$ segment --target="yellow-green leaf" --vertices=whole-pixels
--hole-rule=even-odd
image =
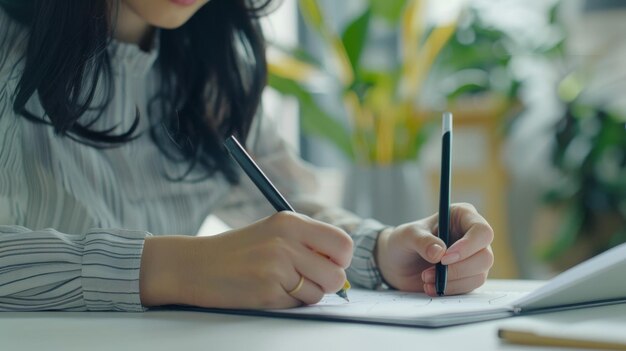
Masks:
[[[342,41],[350,61],[353,71],[357,71],[361,55],[367,39],[367,35],[371,16],[371,9],[369,8],[364,11],[362,15],[358,16],[353,22],[348,25],[342,36]]]
[[[351,142],[351,138],[347,128],[334,118],[326,113],[315,101],[312,95],[299,84],[297,82],[270,74],[268,80],[268,84],[282,94],[293,96],[298,99],[301,109],[301,127],[305,133],[320,137],[332,143],[350,159],[354,160],[354,151]]]
[[[322,12],[320,7],[316,0],[301,0],[299,1],[301,12],[306,21],[311,25],[318,31],[323,31],[324,23]]]

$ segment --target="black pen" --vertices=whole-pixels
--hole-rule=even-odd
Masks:
[[[438,235],[447,247],[449,247],[450,213],[451,163],[452,129],[452,114],[448,112],[443,114],[442,127],[442,147],[440,185],[439,216]],[[437,262],[436,267],[436,281],[435,286],[437,295],[442,296],[445,294],[447,279],[447,266]]]
[[[225,140],[224,145],[233,158],[262,193],[271,204],[278,212],[283,211],[287,211],[296,212],[293,208],[271,182],[249,155],[241,145],[235,136],[231,136]],[[344,299],[348,301],[347,291],[350,287],[350,283],[346,280],[343,287],[336,294]]]

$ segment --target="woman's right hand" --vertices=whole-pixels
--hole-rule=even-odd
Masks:
[[[215,236],[203,237],[167,236],[146,238],[142,256],[140,282],[141,301],[144,306],[152,306],[168,304],[181,304],[205,307],[232,308],[285,308],[319,302],[325,293],[334,293],[341,289],[346,279],[345,270],[349,265],[352,257],[352,239],[342,230],[333,226],[293,212],[280,212],[251,225]],[[298,285],[301,275],[304,279],[302,287],[292,295],[288,293]]]

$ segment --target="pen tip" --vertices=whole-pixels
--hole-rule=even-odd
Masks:
[[[342,290],[341,290],[336,293],[336,294],[348,302],[349,302],[349,301],[346,291]]]

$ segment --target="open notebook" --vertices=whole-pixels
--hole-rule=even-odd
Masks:
[[[626,303],[626,244],[623,244],[565,271],[534,291],[524,292],[502,289],[498,291],[480,289],[476,292],[464,295],[432,298],[424,294],[393,291],[373,291],[354,289],[349,290],[350,302],[346,302],[335,295],[328,295],[317,304],[298,308],[281,310],[193,309],[212,312],[292,318],[424,327],[442,327],[495,319],[524,314],[547,312],[609,304]]]

